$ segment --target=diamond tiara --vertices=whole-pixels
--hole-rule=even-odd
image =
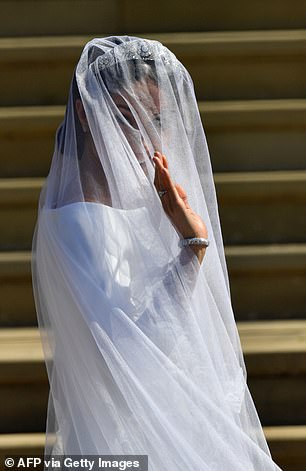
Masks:
[[[145,61],[152,60],[159,58],[163,61],[165,65],[171,66],[174,68],[180,68],[181,66],[175,55],[160,43],[158,41],[150,40],[133,40],[116,46],[98,57],[98,66],[100,70],[108,67],[117,62],[136,59]]]

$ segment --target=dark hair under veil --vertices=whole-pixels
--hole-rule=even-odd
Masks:
[[[232,305],[214,182],[209,153],[191,77],[181,62],[161,42],[129,36],[113,36],[93,39],[85,45],[73,75],[64,120],[58,129],[51,166],[39,199],[38,212],[32,247],[32,274],[35,302],[50,387],[46,431],[45,457],[59,454],[148,454],[149,471],[206,471],[281,471],[272,459],[246,380],[246,370]],[[152,157],[156,150],[166,155],[172,178],[186,190],[190,206],[206,222],[210,243],[201,265],[190,247],[181,248],[179,234],[165,212],[154,183],[155,168]]]

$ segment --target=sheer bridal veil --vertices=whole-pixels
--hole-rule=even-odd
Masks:
[[[64,119],[57,131],[51,167],[40,195],[37,219],[32,246],[32,280],[37,316],[50,386],[46,431],[45,455],[63,454],[148,454],[149,471],[214,471],[272,471],[281,470],[272,460],[254,404],[246,383],[246,370],[231,303],[229,284],[211,164],[191,77],[172,52],[157,41],[127,36],[116,36],[92,40],[85,45],[73,76]],[[163,209],[154,181],[155,166],[152,160],[155,149],[167,156],[171,178],[185,189],[191,208],[201,216],[207,227],[210,242],[201,265],[190,247],[179,248],[180,236]]]

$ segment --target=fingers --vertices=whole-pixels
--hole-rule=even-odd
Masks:
[[[168,183],[164,181],[164,177],[163,172],[164,167],[162,154],[156,151],[154,154],[153,160],[155,165],[155,174],[154,183],[158,191],[166,189],[165,184]]]
[[[152,160],[155,165],[154,184],[158,192],[159,191],[162,189],[161,184],[161,174],[160,176],[161,171],[161,167],[159,163],[159,158],[156,153],[155,152]]]
[[[160,153],[160,152],[157,151],[153,154],[155,155],[160,159],[164,167],[168,169],[168,162],[165,155]]]
[[[186,192],[182,186],[178,184],[175,184],[175,186],[180,197],[183,200],[186,207],[186,208],[190,208],[188,201],[187,193]]]
[[[175,186],[178,192],[180,197],[183,199],[187,199],[187,195],[185,191],[181,185],[177,184],[175,184]]]
[[[165,155],[163,153],[162,155],[162,159],[164,167],[168,169],[168,163]]]
[[[168,168],[168,164],[165,156],[158,152],[155,152],[153,159],[156,167],[155,178],[154,182],[156,187],[158,191],[166,189],[167,193],[161,198],[163,205],[168,202],[171,210],[178,204],[180,203],[179,195],[175,186],[171,178],[170,173]]]

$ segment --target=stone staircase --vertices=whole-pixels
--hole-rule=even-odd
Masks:
[[[93,37],[115,34],[128,34],[160,40],[174,52],[187,68],[194,80],[197,97],[211,155],[231,286],[231,295],[248,371],[248,383],[274,459],[286,471],[304,471],[306,467],[306,222],[305,214],[306,190],[306,2],[301,0],[273,0],[245,2],[240,0],[190,1],[102,0],[2,0],[0,22],[0,260],[0,404],[0,459],[6,454],[39,453],[43,452],[48,386],[37,325],[31,283],[30,252],[39,192],[48,171],[52,155],[55,129],[62,119],[73,68],[85,43]]]

